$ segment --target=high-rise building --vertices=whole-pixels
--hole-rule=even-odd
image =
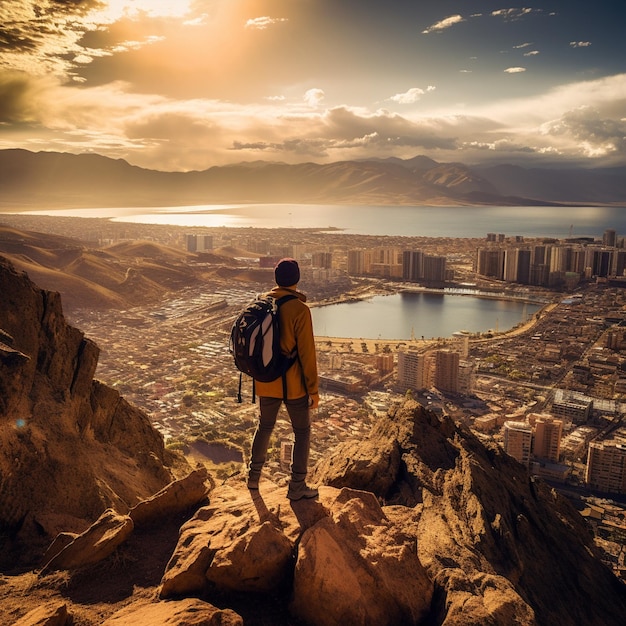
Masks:
[[[613,229],[605,229],[603,236],[603,245],[605,246],[616,247],[616,231]]]
[[[507,453],[524,465],[528,467],[530,462],[532,443],[532,427],[528,422],[510,421],[505,421],[503,434],[504,438],[504,448]]]
[[[371,260],[368,272],[373,275],[382,276],[390,278],[402,278],[403,274],[403,254],[397,247],[381,247],[370,250]]]
[[[458,392],[467,395],[473,394],[475,384],[476,368],[474,363],[469,361],[463,360],[459,361],[458,374]]]
[[[409,281],[415,281],[420,280],[423,276],[423,252],[419,250],[404,250],[402,257],[402,279]]]
[[[408,389],[419,391],[426,387],[425,380],[426,373],[425,370],[425,359],[424,355],[412,350],[404,352],[402,351],[398,352],[398,370],[397,379],[399,387],[405,390]]]
[[[387,354],[378,354],[376,357],[376,368],[379,374],[383,375],[393,371],[394,367],[394,356],[391,352]]]
[[[425,281],[432,282],[441,283],[445,282],[446,274],[446,257],[442,256],[424,255],[423,260],[423,278]]]
[[[504,266],[504,250],[499,248],[482,248],[477,250],[476,265],[476,272],[484,276],[491,277],[501,280],[503,278]]]
[[[436,350],[435,355],[434,385],[438,390],[459,393],[459,353],[451,350]]]
[[[626,493],[626,445],[610,442],[591,442],[589,446],[585,476],[586,483],[591,487],[607,493]]]
[[[312,255],[312,266],[315,268],[319,268],[332,269],[332,253],[328,252],[314,252]]]
[[[538,415],[535,421],[535,432],[534,437],[533,452],[536,457],[554,462],[558,462],[560,453],[560,446],[563,422],[548,415]]]
[[[209,235],[186,234],[186,243],[187,251],[192,252],[200,252],[209,250],[213,249],[213,236]]]
[[[355,250],[349,250],[347,256],[347,271],[349,275],[359,276],[369,272],[369,268],[371,255],[368,251],[361,249],[357,249]]]
[[[294,441],[290,439],[286,439],[281,441],[280,456],[280,460],[281,466],[285,469],[290,468],[292,461],[293,451],[294,445]]]

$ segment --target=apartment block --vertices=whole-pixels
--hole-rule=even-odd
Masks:
[[[397,378],[398,386],[403,389],[421,390],[426,387],[426,368],[425,355],[421,354],[416,351],[402,351],[398,353],[398,369]]]
[[[404,250],[402,257],[402,279],[409,281],[419,281],[423,276],[423,261],[424,255],[422,251],[418,250]]]
[[[559,417],[566,421],[578,424],[584,424],[588,419],[592,409],[593,403],[591,400],[583,400],[574,398],[564,399],[554,401],[551,408],[551,412],[555,417]]]
[[[504,442],[504,448],[507,453],[524,465],[528,467],[530,462],[532,443],[532,427],[528,422],[510,421],[505,421],[503,432]]]
[[[213,235],[206,235],[186,234],[186,248],[188,252],[199,252],[211,250],[213,249]]]
[[[458,392],[467,395],[472,394],[475,386],[476,368],[475,364],[469,361],[460,360],[458,368]]]
[[[439,283],[445,282],[446,278],[446,257],[442,256],[424,255],[423,262],[423,279],[428,282]]]
[[[312,267],[316,268],[331,269],[332,267],[332,253],[328,252],[314,252],[312,255]]]
[[[588,451],[585,478],[586,483],[591,487],[607,493],[626,493],[626,445],[610,442],[590,442]]]
[[[436,350],[435,356],[434,386],[440,390],[455,393],[459,393],[459,353],[451,350]]]
[[[533,455],[539,458],[554,462],[558,462],[560,454],[560,445],[561,441],[563,424],[562,420],[556,419],[549,415],[537,415],[534,426],[535,431],[534,434]]]

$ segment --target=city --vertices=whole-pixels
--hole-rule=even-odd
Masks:
[[[251,381],[243,379],[242,402],[237,402],[239,378],[227,346],[232,321],[243,305],[272,284],[272,264],[283,256],[295,256],[302,266],[302,286],[312,306],[413,289],[446,290],[464,289],[498,298],[535,298],[543,307],[526,322],[510,330],[427,339],[389,340],[316,336],[321,384],[321,402],[315,418],[311,463],[343,439],[365,436],[376,416],[409,393],[433,411],[448,414],[487,440],[495,441],[531,471],[564,491],[584,498],[581,512],[590,520],[613,568],[623,573],[625,535],[623,495],[626,491],[626,426],[623,422],[626,399],[626,332],[624,328],[626,294],[616,273],[624,259],[623,240],[596,242],[521,241],[514,237],[485,235],[485,239],[463,239],[361,236],[293,229],[266,232],[246,228],[190,229],[80,220],[54,226],[51,219],[44,224],[102,247],[123,239],[143,239],[188,252],[190,268],[220,268],[202,282],[177,291],[156,305],[150,301],[126,310],[79,308],[66,311],[69,320],[102,348],[96,376],[148,413],[170,447],[181,449],[194,462],[208,465],[219,479],[240,473],[247,456],[256,418]],[[529,247],[528,264],[541,247],[545,269],[526,273],[537,285],[505,280],[505,275],[491,276],[480,263],[486,249],[504,262],[523,246]],[[272,446],[269,471],[276,482],[285,479],[291,430],[285,413],[280,416]],[[606,260],[594,269],[585,264],[575,280],[571,266],[550,265],[550,259],[574,258],[560,249],[576,246],[585,251],[577,257]],[[34,218],[10,216],[21,227]]]

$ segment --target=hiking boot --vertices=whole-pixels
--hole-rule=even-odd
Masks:
[[[287,494],[287,498],[291,500],[299,500],[304,498],[308,499],[312,498],[316,498],[318,495],[318,489],[309,486],[303,481],[294,482],[292,481],[289,485],[288,493]]]
[[[250,490],[257,490],[259,489],[259,485],[260,475],[257,475],[256,472],[250,472],[247,482],[247,488]]]

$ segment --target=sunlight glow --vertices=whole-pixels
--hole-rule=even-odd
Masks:
[[[191,0],[108,0],[105,8],[95,11],[92,17],[102,23],[112,23],[122,18],[126,17],[131,19],[141,14],[151,17],[159,17],[182,18],[190,12]]]

